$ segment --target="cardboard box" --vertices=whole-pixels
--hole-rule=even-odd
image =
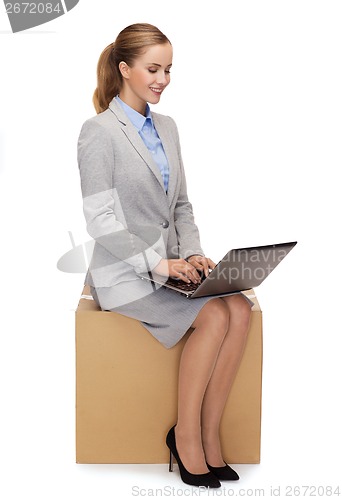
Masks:
[[[85,287],[76,312],[76,463],[167,463],[170,455],[165,443],[166,432],[176,423],[178,367],[183,346],[192,329],[174,348],[166,349],[137,321],[119,314],[100,310],[89,294],[89,288]],[[254,301],[250,328],[245,352],[224,411],[221,427],[221,439],[223,455],[227,463],[260,463],[262,356],[262,313],[253,291],[247,291],[247,295]]]

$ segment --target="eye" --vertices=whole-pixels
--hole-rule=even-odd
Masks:
[[[153,68],[148,68],[149,73],[155,73],[153,74],[157,73],[158,70]],[[170,72],[170,69],[169,69],[165,70],[166,75],[167,74],[170,74],[171,70]]]

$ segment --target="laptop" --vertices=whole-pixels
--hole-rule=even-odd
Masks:
[[[158,273],[151,271],[147,273],[137,273],[141,279],[151,281],[154,289],[163,286],[182,294],[189,299],[208,296],[217,297],[229,295],[254,288],[261,284],[278,265],[284,259],[298,242],[291,242],[269,245],[235,249],[230,250],[217,264],[206,278],[203,272],[200,283],[187,283],[182,280],[160,275]]]

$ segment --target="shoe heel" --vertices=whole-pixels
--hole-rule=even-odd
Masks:
[[[166,437],[166,444],[170,450],[170,454],[169,471],[172,472],[173,470],[173,464],[174,458],[176,458],[180,473],[182,481],[187,484],[200,487],[201,486],[212,488],[219,488],[221,484],[217,477],[213,473],[209,471],[207,473],[199,474],[193,474],[188,471],[184,466],[179,456],[176,445],[175,432],[175,425],[169,431]]]
[[[173,472],[174,457],[170,449],[169,469],[169,472]]]

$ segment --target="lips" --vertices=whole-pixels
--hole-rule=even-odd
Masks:
[[[163,90],[162,88],[150,87],[149,87],[152,92],[158,95],[160,95],[161,94]]]

